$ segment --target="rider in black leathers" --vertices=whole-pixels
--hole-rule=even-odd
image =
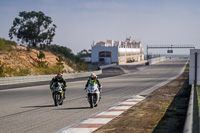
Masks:
[[[53,77],[50,83],[50,89],[51,89],[54,82],[56,82],[63,83],[63,87],[62,88],[64,92],[63,98],[65,98],[65,94],[66,88],[67,87],[65,79],[63,77],[62,73],[58,73],[57,76]]]

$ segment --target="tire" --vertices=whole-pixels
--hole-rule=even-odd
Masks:
[[[95,107],[99,106],[95,103],[97,103],[97,95],[94,95],[93,98],[94,102],[93,100],[94,104],[95,102],[94,107]]]
[[[94,107],[93,96],[93,95],[88,96],[91,98],[89,98],[90,106],[92,109]]]
[[[63,104],[63,100],[62,103],[61,101],[59,105],[62,105]]]
[[[58,106],[58,95],[56,94],[54,94],[54,102],[55,106]]]
[[[63,99],[60,93],[59,98],[60,96],[59,101],[59,105],[62,105],[63,103]]]

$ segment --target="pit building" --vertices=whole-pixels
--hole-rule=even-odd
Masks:
[[[105,42],[101,41],[92,46],[92,50],[91,61],[92,63],[109,64],[113,63],[122,64],[132,62],[136,62],[143,61],[144,59],[144,54],[142,46],[140,41],[138,42],[135,41],[130,38],[126,38],[125,42],[121,41],[107,40],[107,42]]]

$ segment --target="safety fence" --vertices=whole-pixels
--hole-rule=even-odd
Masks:
[[[100,69],[102,69],[110,67],[116,66],[116,63],[112,64],[111,64],[100,66]]]
[[[199,112],[198,101],[197,90],[196,90],[197,88],[192,85],[191,90],[190,98],[188,106],[188,110],[187,112],[186,119],[184,127],[183,133],[198,133],[200,132],[199,129]]]
[[[26,76],[10,77],[6,77],[0,78],[0,85],[5,85],[18,84],[25,83],[36,82],[47,81],[51,81],[51,79],[55,76],[57,75],[55,74],[51,74],[53,75],[46,75],[30,76]],[[99,71],[95,71],[80,73],[64,74],[63,75],[64,78],[66,79],[70,79],[79,78],[86,77],[90,76],[91,73],[95,73],[97,75],[102,74],[102,70],[97,70]]]
[[[148,64],[151,65],[149,64],[153,64],[166,60],[166,57],[159,57],[157,58],[153,58],[148,60]]]

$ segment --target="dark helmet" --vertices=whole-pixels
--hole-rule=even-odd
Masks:
[[[63,73],[58,73],[57,75],[57,79],[60,80],[61,80],[63,75],[61,74]]]

